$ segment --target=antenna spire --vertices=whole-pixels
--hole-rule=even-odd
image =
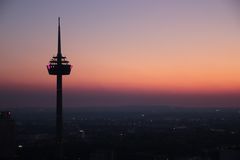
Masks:
[[[62,54],[61,51],[61,34],[60,21],[60,17],[58,17],[58,53],[56,54],[61,55]]]

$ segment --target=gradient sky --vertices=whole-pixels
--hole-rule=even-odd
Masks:
[[[240,11],[240,5],[234,0],[73,0],[69,1],[63,0],[0,0],[0,53],[1,57],[0,80],[0,107],[22,107],[26,106],[41,107],[45,106],[54,107],[55,101],[55,85],[56,77],[48,75],[46,66],[51,57],[56,54],[57,36],[57,16],[62,17],[62,52],[73,65],[72,75],[64,77],[64,105],[69,106],[108,105],[108,106],[125,105],[164,105],[187,106],[209,106],[240,107]]]

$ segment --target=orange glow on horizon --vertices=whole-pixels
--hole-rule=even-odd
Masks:
[[[129,92],[132,91],[154,93],[158,92],[191,93],[240,92],[240,49],[239,45],[240,39],[240,35],[239,28],[230,8],[223,3],[204,3],[201,10],[195,3],[191,4],[196,7],[185,8],[181,5],[176,5],[174,11],[169,2],[162,2],[155,6],[148,2],[138,3],[126,8],[126,14],[123,14],[121,9],[113,10],[106,10],[106,13],[100,10],[82,10],[87,13],[78,17],[73,13],[62,20],[62,47],[63,55],[67,56],[73,67],[71,75],[64,78],[64,87],[69,90],[109,90]],[[29,18],[22,21],[11,21],[11,17],[5,20],[4,27],[0,41],[0,49],[3,59],[0,70],[0,86],[10,88],[22,88],[35,90],[36,89],[55,88],[56,77],[48,75],[46,67],[50,58],[56,54],[57,36],[57,27],[54,21],[54,16],[50,17],[39,18],[33,18],[35,23],[25,24],[22,22],[29,22]],[[202,14],[205,5],[209,7],[208,14]],[[226,9],[226,13],[214,5],[218,5]],[[165,5],[170,8],[158,9]],[[145,3],[150,6],[145,9]],[[45,18],[50,18],[45,21],[41,20]],[[148,12],[142,11],[149,8]],[[21,18],[15,16],[16,20]],[[66,15],[71,14],[66,11]],[[89,4],[89,7],[95,4]],[[42,13],[36,16],[42,16]],[[104,19],[103,23],[100,19]]]

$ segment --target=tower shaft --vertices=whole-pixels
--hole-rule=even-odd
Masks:
[[[63,130],[63,126],[62,109],[62,76],[63,75],[59,74],[57,76],[57,93],[56,110],[56,138],[57,152],[57,156],[60,160],[62,156],[62,140]]]

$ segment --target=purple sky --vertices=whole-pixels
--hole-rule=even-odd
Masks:
[[[43,0],[39,1],[31,0],[2,0],[0,4],[0,53],[1,57],[0,80],[0,108],[13,107],[55,107],[55,77],[47,75],[46,65],[52,56],[56,54],[57,34],[57,17],[62,17],[62,50],[74,67],[71,75],[64,78],[64,105],[74,107],[91,105],[95,106],[144,105],[167,105],[197,107],[207,106],[212,107],[218,106],[231,107],[240,107],[240,101],[240,44],[240,23],[239,2],[232,0],[122,0],[115,1],[109,0]]]

